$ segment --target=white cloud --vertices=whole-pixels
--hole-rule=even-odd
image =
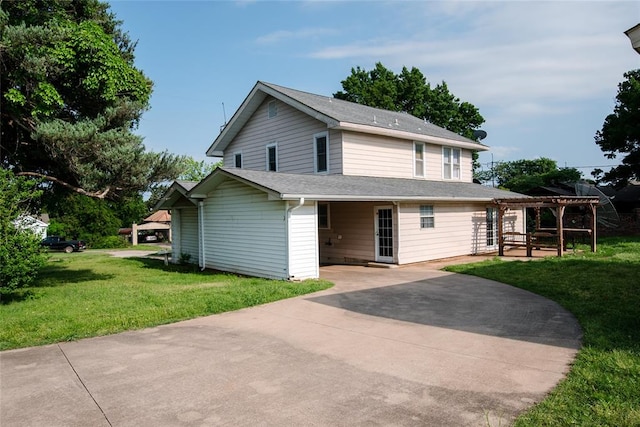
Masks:
[[[623,72],[638,66],[637,55],[633,52],[623,31],[634,24],[640,10],[639,2],[432,2],[412,3],[394,3],[388,12],[402,14],[408,23],[423,19],[424,25],[409,35],[398,32],[384,39],[379,38],[363,39],[321,48],[309,54],[312,58],[330,60],[350,58],[368,64],[380,61],[386,66],[397,71],[404,65],[418,67],[433,84],[445,80],[455,95],[482,108],[502,106],[504,114],[513,118],[566,113],[580,103],[603,97],[613,97]]]
[[[307,28],[293,31],[289,30],[278,30],[261,36],[256,39],[256,44],[274,44],[291,40],[295,40],[317,38],[329,35],[333,35],[337,33],[337,31],[329,28]]]

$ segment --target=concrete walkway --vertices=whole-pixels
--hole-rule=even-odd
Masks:
[[[322,268],[322,276],[337,283],[331,290],[239,311],[110,336],[0,353],[0,426],[368,426],[373,425],[420,426],[507,425],[520,412],[539,400],[564,376],[580,342],[580,330],[574,318],[551,301],[496,282],[429,269],[424,266],[389,269],[337,266]]]

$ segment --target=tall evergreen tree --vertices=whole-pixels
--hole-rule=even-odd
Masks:
[[[135,45],[121,28],[121,24],[109,10],[108,4],[97,0],[36,0],[0,1],[0,165],[20,175],[39,177],[55,186],[61,186],[81,194],[97,198],[114,198],[147,190],[152,183],[177,177],[180,158],[166,152],[158,153],[146,151],[141,138],[133,133],[144,111],[148,109],[152,83],[134,64]]]

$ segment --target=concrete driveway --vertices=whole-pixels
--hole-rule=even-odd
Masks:
[[[322,268],[322,276],[337,283],[331,290],[257,307],[154,328],[91,339],[0,353],[0,426],[372,426],[463,426],[506,425],[520,412],[540,400],[563,377],[580,344],[580,328],[572,316],[551,301],[496,282],[419,267],[392,269],[335,266]]]

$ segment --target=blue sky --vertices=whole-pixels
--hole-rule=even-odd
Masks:
[[[352,67],[360,66],[368,70],[378,61],[398,74],[403,66],[419,68],[433,85],[445,80],[452,94],[477,106],[487,122],[482,127],[489,135],[483,142],[492,148],[479,158],[486,168],[490,162],[550,157],[561,166],[579,167],[587,178],[594,166],[614,165],[618,161],[606,159],[593,139],[607,115],[613,111],[617,86],[626,71],[640,67],[640,55],[634,52],[624,31],[640,22],[640,2],[599,2],[373,1],[111,1],[111,8],[133,40],[137,40],[136,65],[155,83],[150,110],[144,114],[138,131],[149,150],[188,155],[201,160],[226,119],[230,118],[258,80],[328,96],[339,90]]]

